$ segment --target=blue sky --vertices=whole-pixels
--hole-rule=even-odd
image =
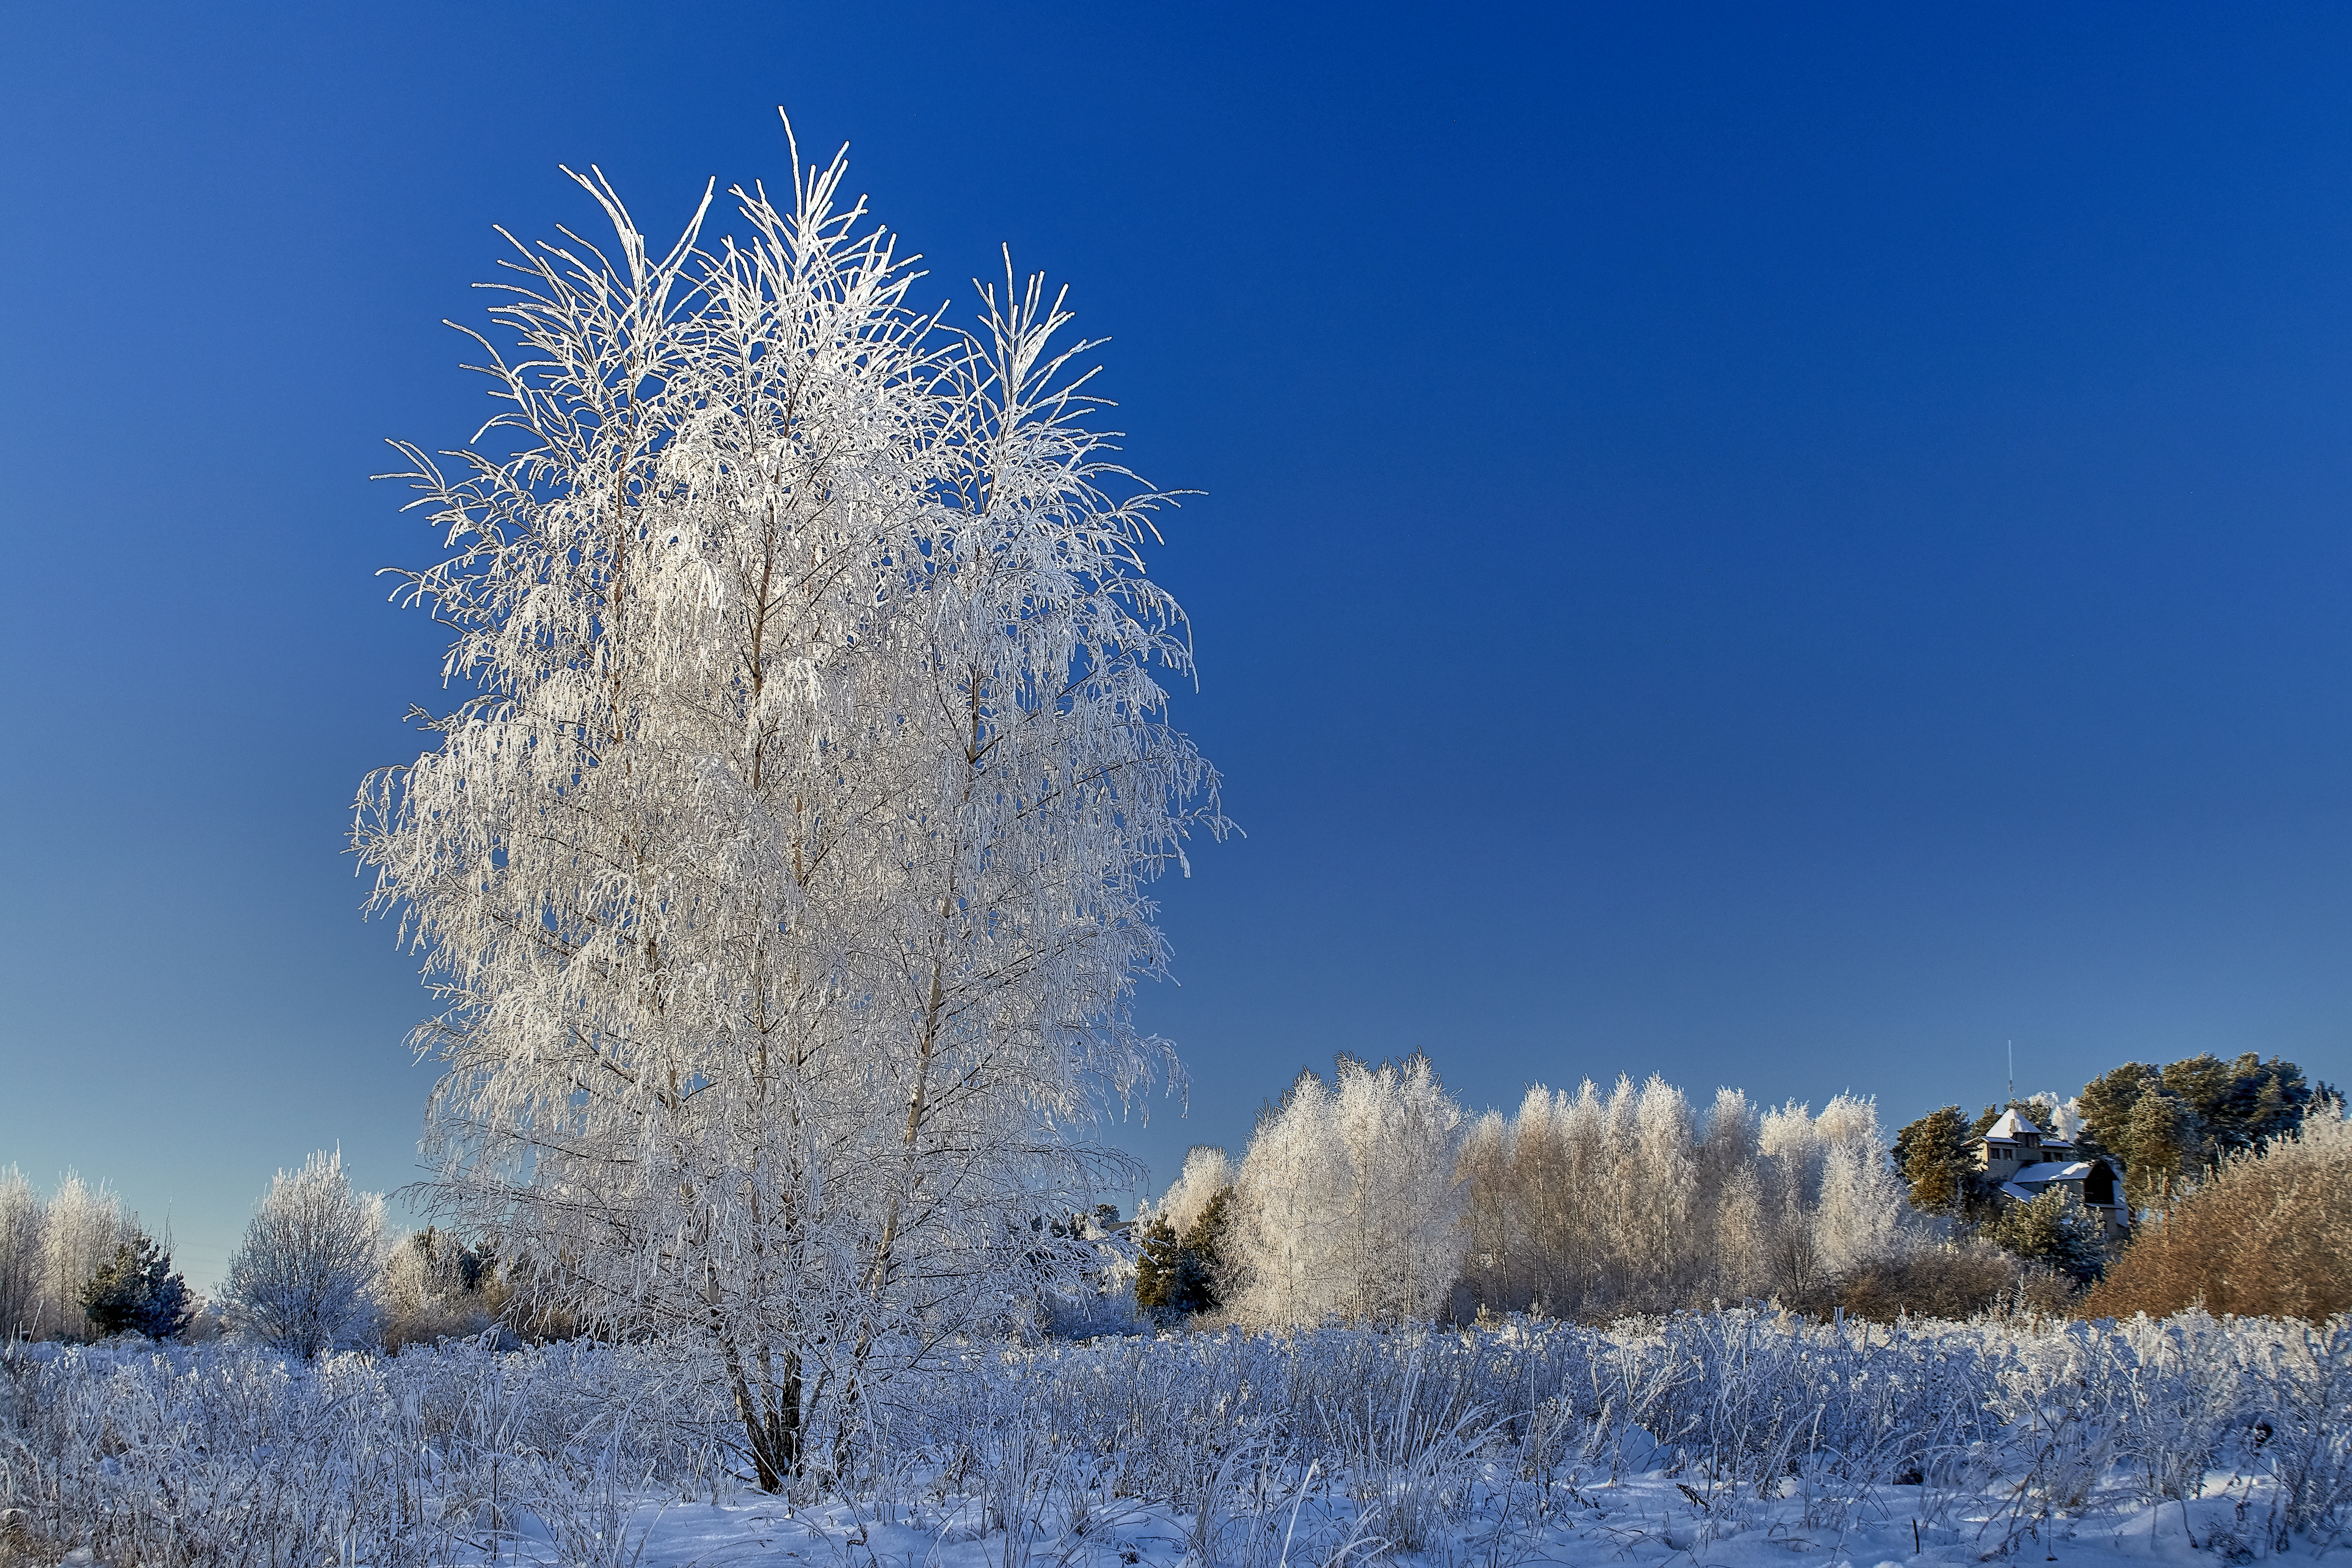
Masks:
[[[783,5],[8,8],[0,116],[0,538],[9,575],[0,688],[0,1163],[110,1179],[210,1279],[272,1170],[337,1142],[365,1184],[405,1183],[428,1075],[401,1045],[425,1002],[387,928],[363,924],[341,834],[359,776],[415,750],[401,714],[436,697],[432,628],[387,606],[371,572],[430,548],[378,471],[387,435],[455,446],[484,408],[442,317],[478,319],[499,223],[531,237],[584,215],[555,165],[600,163],[655,231],[683,219],[707,179],[782,178],[782,103],[812,150],[852,142],[853,177],[960,302],[1001,243],[1072,286],[1141,471],[1195,489],[1156,565],[1195,616],[1202,680],[1179,714],[1223,769],[1246,839],[1202,854],[1165,896],[1181,981],[1141,1000],[1192,1066],[1191,1111],[1120,1132],[1166,1178],[1191,1141],[1239,1142],[1301,1065],[1423,1049],[1474,1106],[1621,1070],[1774,1099],[1874,1091],[1893,1118],[1995,1096],[2012,1037],[2022,1088],[2071,1087],[2119,1060],[2256,1049],[2352,1079],[2352,15],[2329,6],[2190,7],[824,6]]]

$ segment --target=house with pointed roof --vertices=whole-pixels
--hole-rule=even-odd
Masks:
[[[1970,1146],[1974,1163],[1996,1190],[2002,1203],[2030,1203],[2054,1186],[2066,1187],[2084,1209],[2100,1222],[2103,1237],[2111,1241],[2125,1233],[2129,1218],[2116,1170],[2103,1155],[2080,1153],[2070,1138],[2045,1131],[2013,1107],[2004,1111]]]

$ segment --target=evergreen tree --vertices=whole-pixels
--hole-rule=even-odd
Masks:
[[[1213,1194],[1184,1235],[1176,1257],[1175,1273],[1170,1284],[1169,1300],[1171,1310],[1189,1314],[1213,1311],[1223,1304],[1222,1246],[1231,1211],[1232,1187],[1227,1185]]]
[[[1198,1262],[1209,1298],[1208,1308],[1220,1304],[1225,1267],[1223,1242],[1231,1221],[1234,1189],[1230,1184],[1214,1192],[1184,1237],[1183,1250]]]
[[[2121,1154],[2126,1164],[2126,1197],[2137,1210],[2164,1205],[2183,1181],[2196,1173],[2203,1141],[2197,1114],[2184,1100],[2158,1083],[2140,1094],[2123,1130]]]
[[[2149,1064],[2127,1062],[2087,1083],[2078,1100],[2086,1127],[2077,1144],[2087,1152],[2105,1152],[2128,1163],[2126,1150],[2128,1121],[2138,1100],[2149,1084],[2160,1082],[2159,1069]]]
[[[2201,1133],[2200,1162],[2209,1168],[2229,1154],[2266,1146],[2271,1141],[2299,1127],[2313,1096],[2298,1067],[2275,1056],[2265,1062],[2253,1053],[2244,1053],[2226,1064],[2208,1052],[2168,1065],[2160,1073],[2164,1089],[2180,1098],[2196,1115]]]
[[[1909,1123],[1898,1131],[1893,1147],[1895,1164],[1908,1188],[1911,1206],[1923,1213],[1949,1215],[1961,1212],[1976,1173],[1968,1153],[1970,1132],[1958,1105],[1948,1105]]]
[[[179,1337],[194,1315],[194,1300],[183,1277],[171,1271],[171,1254],[143,1234],[118,1246],[114,1258],[94,1274],[79,1292],[79,1302],[90,1324],[101,1338],[132,1331],[158,1341]]]
[[[1215,1303],[1216,1296],[1213,1282],[1200,1256],[1188,1248],[1180,1248],[1176,1256],[1173,1273],[1169,1282],[1168,1303],[1171,1315],[1189,1315],[1211,1310]]]
[[[1182,1247],[1170,1222],[1163,1216],[1154,1216],[1144,1228],[1139,1256],[1136,1294],[1137,1307],[1158,1316],[1171,1312],[1171,1293],[1181,1271]]]
[[[1180,1238],[1166,1212],[1153,1218],[1145,1228],[1139,1252],[1136,1292],[1138,1307],[1160,1316],[1171,1318],[1214,1310],[1223,1303],[1222,1242],[1227,1227],[1233,1189],[1228,1185],[1213,1193]]]
[[[2087,1154],[2108,1153],[2123,1163],[2130,1201],[2143,1207],[2210,1172],[2232,1154],[2263,1148],[2300,1128],[2316,1097],[2297,1065],[2274,1056],[2266,1061],[2250,1052],[2225,1062],[2208,1052],[2161,1067],[2130,1061],[2087,1084],[2079,1101],[2087,1126],[2077,1145]],[[2150,1106],[2151,1096],[2166,1102]]]
[[[2049,1265],[2084,1282],[2097,1279],[2105,1268],[2105,1254],[2099,1226],[2064,1186],[2053,1184],[2030,1202],[2008,1205],[1983,1230],[1985,1237],[2021,1258]]]

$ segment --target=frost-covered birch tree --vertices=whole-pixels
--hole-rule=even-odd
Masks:
[[[1825,1143],[1821,1186],[1814,1222],[1817,1252],[1825,1268],[1835,1276],[1898,1251],[1898,1228],[1907,1203],[1906,1185],[1889,1162],[1879,1132],[1874,1099],[1841,1094],[1825,1106],[1818,1121]]]
[[[1636,1101],[1633,1165],[1638,1175],[1630,1184],[1631,1199],[1622,1215],[1628,1259],[1642,1259],[1675,1286],[1685,1285],[1695,1259],[1698,1234],[1693,1224],[1698,1205],[1696,1125],[1686,1099],[1680,1089],[1653,1074]]]
[[[1139,1221],[1163,1220],[1180,1238],[1193,1228],[1213,1199],[1233,1186],[1236,1174],[1226,1149],[1206,1144],[1190,1148],[1179,1174],[1157,1205],[1146,1205],[1138,1216]]]
[[[1339,1290],[1329,1234],[1345,1200],[1345,1157],[1330,1112],[1330,1088],[1312,1070],[1301,1073],[1280,1105],[1265,1117],[1250,1142],[1236,1181],[1234,1221],[1227,1251],[1235,1288],[1227,1297],[1238,1318],[1268,1326],[1318,1322],[1334,1311]]]
[[[47,1207],[37,1191],[14,1164],[0,1170],[0,1343],[13,1337],[30,1337],[38,1331],[45,1279],[44,1244]]]
[[[1258,1130],[1242,1163],[1229,1245],[1239,1289],[1233,1305],[1244,1320],[1275,1326],[1334,1320],[1391,1321],[1434,1314],[1460,1273],[1465,1237],[1461,1226],[1465,1193],[1456,1167],[1463,1115],[1423,1056],[1404,1062],[1373,1068],[1343,1057],[1329,1085],[1312,1072],[1302,1075],[1282,1105]]]
[[[1370,1068],[1349,1058],[1339,1060],[1331,1110],[1349,1178],[1342,1206],[1331,1218],[1346,1316],[1360,1321],[1391,1321],[1434,1315],[1460,1272],[1464,1244],[1460,1224],[1463,1196],[1455,1170],[1463,1111],[1438,1081],[1428,1058],[1417,1054],[1403,1063]]]
[[[1765,1111],[1759,1121],[1759,1148],[1768,1282],[1775,1291],[1804,1292],[1821,1282],[1823,1270],[1815,1216],[1829,1142],[1811,1116],[1810,1106],[1792,1101]]]
[[[81,1288],[113,1258],[116,1248],[137,1235],[136,1222],[126,1217],[120,1197],[102,1184],[94,1188],[68,1171],[47,1203],[41,1232],[43,1269],[42,1299],[37,1332],[79,1338],[91,1331],[80,1301]]]
[[[1900,1255],[1912,1243],[1902,1184],[1879,1145],[1874,1101],[1839,1095],[1817,1116],[1795,1102],[1759,1113],[1738,1089],[1720,1089],[1701,1130],[1683,1092],[1654,1076],[1640,1086],[1622,1076],[1605,1098],[1587,1079],[1575,1095],[1532,1087],[1514,1119],[1490,1114],[1465,1142],[1459,1169],[1468,1202],[1466,1281],[1486,1305],[1570,1314],[1666,1310],[1750,1296],[1806,1294],[1833,1279]]]
[[[444,1007],[417,1037],[446,1062],[426,1131],[451,1215],[575,1311],[708,1336],[723,1358],[761,1486],[801,1469],[811,1410],[846,1398],[1092,1257],[1032,1220],[1086,1208],[1117,1160],[1082,1136],[1095,1113],[1175,1070],[1168,1047],[1132,1028],[1129,989],[1166,963],[1149,886],[1196,830],[1222,833],[1214,773],[1167,720],[1159,671],[1190,672],[1187,625],[1140,557],[1165,500],[1115,462],[1061,298],[1006,273],[966,332],[909,305],[910,259],[843,194],[844,162],[801,167],[786,204],[739,187],[740,233],[705,243],[709,203],[667,252],[651,248],[602,175],[583,179],[614,237],[520,247],[483,349],[499,417],[463,453],[400,448],[448,555],[406,578],[408,596],[456,628],[444,675],[472,693],[428,723],[433,749],[368,781],[353,836],[381,909],[400,910]]]

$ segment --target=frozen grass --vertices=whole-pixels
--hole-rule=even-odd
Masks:
[[[717,1370],[695,1345],[576,1343],[503,1354],[474,1342],[302,1365],[242,1348],[18,1347],[0,1354],[0,1506],[22,1510],[8,1553],[47,1563],[76,1545],[118,1565],[557,1563],[605,1568],[791,1560],[830,1568],[1339,1564],[1391,1557],[1460,1568],[1508,1568],[1527,1561],[1876,1563],[1887,1560],[2253,1558],[2329,1550],[2352,1528],[2352,1319],[2322,1326],[2192,1316],[2114,1324],[1807,1326],[1746,1310],[1628,1321],[1605,1331],[1528,1321],[1478,1332],[1350,1331],[972,1346],[859,1409],[817,1412],[822,1466],[781,1499],[750,1490]]]

